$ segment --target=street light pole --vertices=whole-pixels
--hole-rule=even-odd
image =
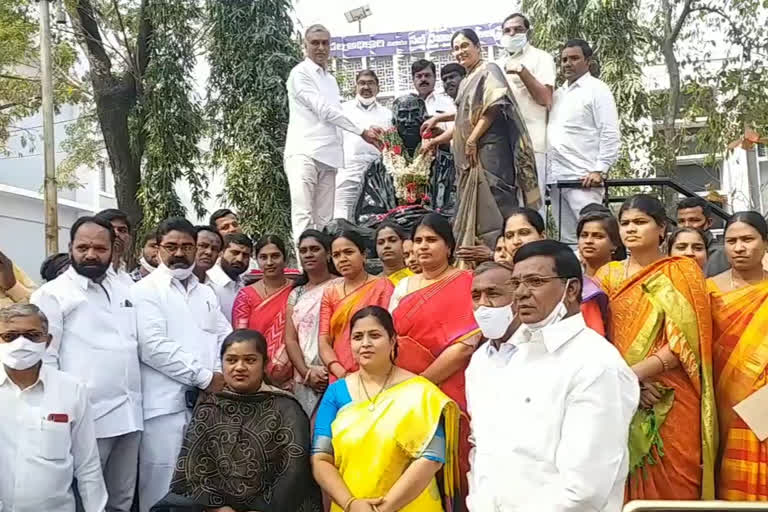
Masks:
[[[54,122],[52,66],[49,0],[38,0],[40,11],[40,37],[42,100],[42,115],[43,127],[45,176],[44,181],[45,239],[46,255],[50,256],[58,252],[58,215],[57,192],[55,170]]]

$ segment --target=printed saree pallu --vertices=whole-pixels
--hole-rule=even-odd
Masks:
[[[664,258],[625,280],[625,262],[612,262],[600,269],[596,277],[610,297],[610,339],[631,367],[667,345],[679,359],[681,365],[652,379],[663,397],[652,409],[640,408],[631,422],[629,435],[630,472],[627,482],[626,496],[628,500],[642,499],[655,500],[661,499],[692,500],[714,498],[714,467],[717,439],[712,372],[710,307],[703,275],[692,258]]]
[[[229,506],[239,511],[282,512],[321,512],[322,498],[312,476],[310,462],[310,429],[309,420],[298,402],[287,393],[270,387],[271,391],[262,391],[249,395],[224,392],[209,396],[196,407],[193,418],[187,429],[168,496],[153,508],[153,512],[202,512],[209,508]]]
[[[292,289],[290,282],[264,300],[252,287],[243,288],[239,293],[233,308],[233,322],[235,329],[248,328],[260,332],[267,339],[268,357],[266,372],[270,379],[282,388],[291,389],[293,372],[293,367],[288,356],[284,341],[287,301]]]
[[[768,501],[768,440],[761,442],[744,421],[734,412],[732,408],[768,383],[768,341],[768,281],[758,284],[725,293],[712,289],[712,306],[715,335],[713,347],[716,394],[722,441],[718,483],[718,498],[737,501]]]
[[[472,272],[462,271],[405,296],[393,312],[394,323],[398,336],[398,354],[397,365],[418,375],[424,372],[440,355],[447,348],[456,343],[468,340],[480,332],[475,320],[472,307],[471,294]],[[462,478],[461,492],[466,492],[466,475],[469,469],[469,420],[467,414],[464,371],[465,367],[461,369],[439,385],[440,389],[458,404],[462,412],[460,420],[459,462]]]
[[[443,470],[444,493],[449,501],[454,495],[458,473],[456,462],[459,412],[456,404],[430,382],[422,377],[414,377],[389,388],[378,397],[374,411],[369,411],[369,401],[351,402],[339,410],[331,426],[335,465],[353,496],[371,498],[384,497],[405,471],[412,461],[420,457],[435,434],[443,417],[446,437],[445,463]],[[403,512],[443,512],[442,500],[435,478],[415,500],[399,510]],[[334,503],[330,512],[342,512],[342,507]]]
[[[339,362],[347,372],[357,371],[358,366],[352,353],[350,334],[350,321],[356,312],[366,307],[375,305],[387,309],[394,287],[389,279],[385,277],[380,277],[369,282],[345,297],[341,298],[335,283],[328,286],[324,293],[321,306],[319,331],[321,336],[326,335],[331,338],[334,350]],[[332,383],[335,379],[331,372],[330,377]]]

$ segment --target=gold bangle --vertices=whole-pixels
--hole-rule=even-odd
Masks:
[[[354,501],[357,501],[357,498],[353,496],[349,498],[349,499],[343,508],[344,512],[349,512],[349,510],[351,506]]]
[[[653,357],[657,358],[662,365],[662,373],[666,372],[670,369],[668,365],[658,354],[655,353],[650,355]]]

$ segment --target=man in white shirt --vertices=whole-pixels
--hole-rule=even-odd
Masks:
[[[429,115],[434,116],[440,114],[450,114],[456,112],[456,108],[455,101],[445,94],[434,92],[437,77],[435,63],[425,59],[421,59],[412,63],[411,68],[413,83],[418,95],[425,103]],[[444,132],[453,127],[453,122],[438,123],[438,125]]]
[[[160,264],[154,272],[134,285],[132,292],[137,321],[143,395],[144,429],[140,447],[139,484],[139,511],[146,512],[167,493],[197,390],[216,392],[223,388],[223,377],[220,371],[220,347],[223,340],[231,331],[231,326],[222,313],[216,295],[210,287],[200,284],[193,272],[196,249],[196,230],[188,220],[179,218],[171,218],[162,222],[157,230]]]
[[[129,512],[134,498],[142,423],[141,381],[134,309],[131,302],[129,289],[117,275],[107,271],[111,266],[115,235],[111,224],[99,217],[80,217],[72,226],[70,233],[70,267],[61,275],[34,292],[30,300],[41,309],[48,319],[52,343],[45,357],[46,363],[77,378],[86,385],[93,414],[100,458],[109,498],[107,508],[109,512]]]
[[[619,512],[623,504],[625,483],[628,472],[628,430],[639,401],[639,381],[616,349],[597,333],[586,327],[580,309],[582,273],[576,255],[564,244],[549,239],[523,245],[514,256],[514,268],[498,263],[483,263],[475,272],[472,289],[476,320],[488,342],[475,352],[466,371],[466,393],[471,421],[471,439],[474,445],[470,460],[468,507],[471,512],[499,511],[504,512]]]
[[[92,412],[89,402],[86,386],[71,376],[40,362],[51,339],[45,315],[34,304],[15,304],[0,310],[0,415],[0,512],[75,512],[75,501],[72,484],[74,478],[77,482],[84,512],[104,512],[107,502],[107,494],[100,464]]]
[[[620,139],[618,115],[613,95],[607,85],[590,74],[589,67],[593,53],[591,47],[583,40],[575,39],[567,42],[561,54],[561,63],[567,82],[555,92],[548,127],[548,183],[553,184],[560,180],[581,180],[581,188],[563,188],[551,187],[551,203],[553,207],[553,215],[558,226],[561,241],[572,246],[576,244],[576,230],[579,212],[585,205],[602,202],[604,195],[602,185],[608,171],[618,158]]]
[[[556,69],[554,60],[550,54],[531,45],[528,40],[531,27],[529,20],[522,13],[513,13],[503,21],[501,43],[506,52],[505,57],[496,63],[505,71],[508,82],[526,126],[533,145],[541,197],[545,197],[546,188],[547,116],[552,104],[553,91],[556,77]],[[546,219],[546,207],[542,201],[541,216]]]
[[[354,221],[354,210],[363,185],[363,177],[369,166],[381,156],[379,149],[355,134],[345,131],[343,135],[344,153],[344,168],[339,169],[336,180],[335,204],[333,217]],[[392,111],[378,102],[376,98],[379,91],[379,83],[377,75],[371,70],[361,70],[356,77],[356,95],[355,99],[345,102],[342,106],[343,111],[350,120],[359,126],[375,126],[386,129],[392,126]]]
[[[133,240],[132,231],[132,227],[126,213],[118,209],[106,209],[97,213],[95,217],[102,219],[111,224],[116,235],[113,256],[113,263],[107,272],[113,277],[117,277],[126,287],[131,287],[134,281],[126,270],[125,253],[131,249]]]
[[[221,310],[227,320],[232,322],[232,311],[235,298],[244,285],[241,275],[248,270],[253,248],[253,242],[245,234],[229,234],[224,237],[224,247],[218,262],[207,272],[208,280],[207,284],[213,289],[219,300]]]
[[[201,284],[208,284],[209,278],[207,273],[216,263],[219,259],[224,242],[223,235],[212,226],[208,225],[195,226],[196,236],[196,252],[193,272]]]
[[[370,144],[375,144],[379,131],[369,128],[363,129],[350,119],[341,108],[339,88],[335,78],[327,71],[330,48],[330,32],[321,25],[312,25],[305,32],[306,59],[292,68],[287,83],[290,116],[285,145],[284,164],[291,196],[292,230],[296,240],[305,229],[312,228],[322,229],[331,219],[333,214],[336,170],[345,166],[341,130],[351,132]]]

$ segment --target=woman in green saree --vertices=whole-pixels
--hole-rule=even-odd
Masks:
[[[231,333],[223,342],[221,351],[222,365],[226,386],[223,392],[207,396],[198,402],[184,439],[169,493],[151,512],[322,512],[322,501],[319,490],[312,477],[310,463],[310,427],[308,417],[297,400],[290,394],[265,382],[264,371],[267,359],[267,342],[259,331],[240,329]]]
[[[435,115],[423,124],[422,133],[429,131],[439,122],[455,121],[452,145],[458,179],[459,205],[454,228],[458,247],[477,245],[481,241],[492,247],[512,209],[521,205],[538,211],[542,200],[538,185],[533,148],[525,125],[503,72],[496,64],[483,62],[479,38],[472,29],[462,29],[454,34],[451,41],[454,57],[468,71],[459,88],[456,114]]]

